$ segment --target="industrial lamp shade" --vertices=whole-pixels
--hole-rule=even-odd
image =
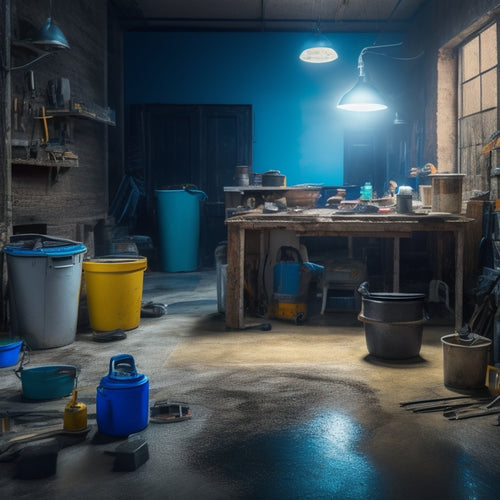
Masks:
[[[338,108],[350,111],[366,112],[369,111],[378,111],[387,109],[387,105],[378,91],[374,86],[367,82],[364,76],[360,76],[357,82],[340,100],[337,105]]]
[[[302,61],[310,63],[324,63],[331,62],[337,59],[338,55],[327,38],[322,35],[315,35],[314,39],[309,42],[304,48],[299,57]]]
[[[70,47],[64,35],[60,29],[53,23],[51,18],[49,17],[44,25],[38,32],[32,40],[33,43],[42,47],[47,50],[62,49],[69,49]]]

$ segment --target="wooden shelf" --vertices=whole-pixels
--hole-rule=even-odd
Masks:
[[[19,165],[39,167],[46,167],[73,168],[78,167],[78,159],[52,160],[23,159],[17,158],[13,158],[11,161],[12,165]]]
[[[64,108],[49,108],[45,111],[47,116],[58,117],[75,117],[88,119],[109,125],[115,126],[115,114],[113,110],[93,104],[88,106],[72,99],[69,103],[68,107]]]

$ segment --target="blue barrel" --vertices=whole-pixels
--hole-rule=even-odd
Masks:
[[[187,189],[173,189],[171,190],[156,190],[157,205],[162,271],[169,272],[194,271],[198,268],[198,256],[200,225],[200,202],[208,198],[203,191]]]
[[[100,384],[97,388],[96,407],[96,419],[99,432],[112,436],[126,436],[139,431],[147,427],[149,418],[149,381],[147,376],[143,374],[138,374],[135,365],[134,358],[129,354],[119,354],[110,358],[109,373],[101,379]]]

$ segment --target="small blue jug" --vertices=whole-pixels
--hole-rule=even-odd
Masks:
[[[138,374],[135,365],[134,358],[129,354],[119,354],[110,358],[109,374],[102,378],[97,388],[96,409],[96,417],[98,429],[102,434],[114,436],[126,436],[139,431],[147,427],[149,418],[149,381],[147,376],[143,374]]]

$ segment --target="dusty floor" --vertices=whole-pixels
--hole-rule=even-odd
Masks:
[[[17,479],[15,461],[0,463],[0,489],[2,498],[185,499],[491,499],[500,497],[500,431],[497,415],[454,421],[447,420],[441,412],[414,413],[399,406],[401,401],[461,395],[444,387],[441,337],[453,332],[452,321],[431,321],[425,325],[420,357],[406,361],[384,361],[368,355],[362,324],[352,315],[333,314],[298,325],[272,319],[272,330],[228,331],[217,309],[215,271],[190,273],[145,273],[143,300],[168,304],[168,314],[157,318],[142,318],[139,328],[128,332],[127,339],[108,343],[94,343],[91,331],[78,332],[75,342],[64,347],[32,352],[31,365],[65,364],[78,366],[79,400],[87,405],[91,429],[83,443],[60,441],[65,447],[58,451],[56,475],[45,479]],[[169,398],[189,403],[192,419],[166,425],[151,422],[138,436],[146,441],[150,459],[131,472],[113,471],[114,457],[111,453],[123,440],[103,441],[98,434],[95,417],[96,387],[108,371],[110,357],[123,352],[133,355],[139,372],[149,377],[151,403]],[[39,424],[62,426],[62,413],[70,398],[38,402],[23,400],[20,381],[10,367],[0,369],[0,412],[58,410],[54,419],[41,415],[13,420],[11,431],[2,435],[2,441],[39,429]]]

